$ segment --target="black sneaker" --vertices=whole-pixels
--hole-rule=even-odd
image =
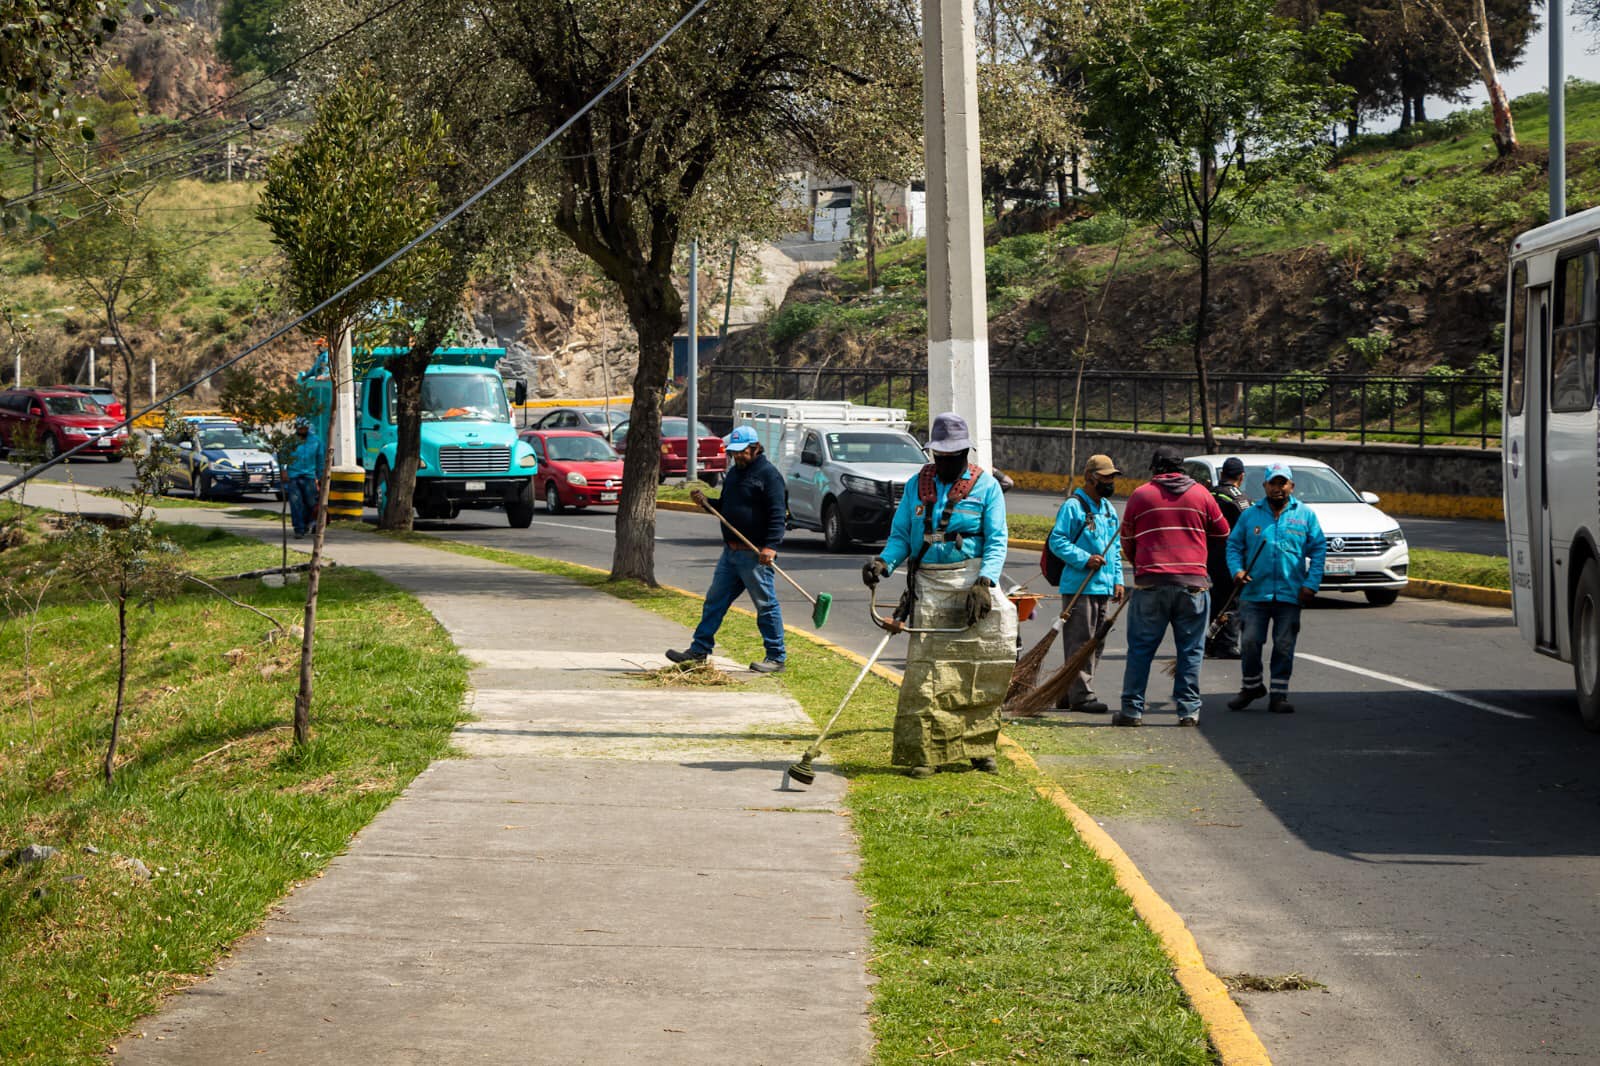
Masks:
[[[975,757],[970,760],[973,770],[988,773],[998,773],[996,759],[990,755],[985,757]]]
[[[1283,714],[1291,714],[1295,713],[1295,708],[1286,695],[1274,695],[1269,702],[1268,710],[1272,713]]]
[[[1198,727],[1198,715],[1188,715],[1186,716],[1180,716],[1177,724],[1181,727]]]
[[[666,658],[673,663],[679,664],[690,663],[704,663],[708,657],[704,654],[689,650],[681,651],[669,649],[665,653]]]
[[[1068,709],[1079,713],[1104,714],[1109,712],[1109,707],[1103,702],[1097,699],[1091,699],[1075,705],[1071,705]]]
[[[1243,687],[1235,698],[1228,701],[1227,706],[1230,710],[1241,711],[1245,709],[1256,700],[1267,695],[1267,689],[1259,684],[1257,685]]]
[[[1112,725],[1119,727],[1138,727],[1142,726],[1142,716],[1136,716],[1118,712],[1112,719]]]
[[[764,674],[774,674],[783,672],[785,665],[783,661],[768,658],[758,662],[754,662],[749,665],[749,669],[754,672]]]

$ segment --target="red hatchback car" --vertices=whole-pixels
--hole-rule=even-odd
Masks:
[[[527,430],[519,436],[534,448],[538,461],[534,487],[536,495],[543,497],[548,513],[559,514],[567,507],[581,508],[593,505],[617,505],[623,477],[623,462],[614,449],[603,438],[584,430],[564,429],[560,430]]]
[[[112,432],[120,420],[111,417],[89,397],[79,392],[46,388],[20,388],[0,392],[0,449],[8,453],[22,440],[35,439],[47,459],[82,444],[88,443],[78,456],[97,455],[113,463],[121,461],[128,440],[126,430]]]
[[[661,422],[660,457],[659,479],[664,482],[668,477],[685,477],[687,472],[688,420],[682,417],[664,417]],[[715,486],[727,468],[727,457],[723,439],[714,434],[703,424],[697,423],[698,434],[697,465],[700,479],[708,485]],[[628,446],[629,422],[623,421],[612,431],[611,440],[619,451],[625,453]]]

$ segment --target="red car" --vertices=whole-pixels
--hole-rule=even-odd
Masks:
[[[662,418],[660,446],[660,480],[664,482],[668,477],[684,477],[687,473],[687,419],[680,417]],[[727,467],[727,457],[723,440],[702,424],[697,424],[698,440],[698,474],[707,485],[715,486]],[[619,452],[626,454],[629,422],[624,421],[612,431],[611,440]]]
[[[534,449],[538,462],[534,486],[535,494],[543,497],[548,513],[560,514],[566,507],[581,508],[593,505],[617,505],[623,477],[623,462],[614,449],[601,437],[584,430],[564,429],[560,430],[527,430],[519,435]]]
[[[90,397],[110,416],[120,422],[126,417],[125,406],[116,397],[114,392],[108,385],[62,385],[44,386],[53,391],[63,391],[78,392]]]
[[[121,461],[128,440],[126,430],[113,431],[120,420],[111,417],[93,400],[80,392],[46,388],[15,388],[0,392],[0,449],[8,453],[22,442],[33,439],[48,460],[81,444],[88,443],[78,456],[100,455],[112,463]]]

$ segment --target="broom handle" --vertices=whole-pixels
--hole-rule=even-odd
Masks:
[[[759,555],[760,551],[744,534],[730,523],[717,509],[712,507],[707,501],[700,506],[717,517],[726,528],[733,532],[746,546]],[[818,601],[813,597],[796,581],[774,563],[767,563],[815,607]]]
[[[1206,638],[1208,641],[1215,638],[1247,581],[1235,581],[1229,599],[1219,613],[1216,620],[1208,629]],[[1245,570],[1247,579],[1266,544],[1264,538],[1252,556]]]
[[[1084,593],[1088,585],[1098,571],[1089,571],[1073,596],[1059,616],[1063,623],[1070,615],[1079,599]]]
[[[814,758],[820,753],[821,745],[845,707],[880,656],[894,633],[885,631],[884,636],[865,663],[862,669],[810,748],[807,749],[806,755]]]

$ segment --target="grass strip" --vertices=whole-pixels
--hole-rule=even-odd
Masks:
[[[1409,553],[1410,559],[1409,577],[1419,579],[1470,585],[1501,590],[1510,590],[1508,559],[1501,557],[1466,553],[1412,548]]]
[[[42,609],[30,616],[11,597],[0,612],[0,803],[0,852],[33,842],[60,849],[53,859],[0,871],[0,1062],[51,1064],[96,1062],[124,1030],[211,966],[233,941],[257,927],[273,903],[324,866],[432,760],[446,753],[466,688],[466,663],[419,601],[374,575],[338,567],[322,575],[312,743],[296,752],[287,727],[298,682],[298,640],[264,641],[268,623],[193,586],[136,612],[130,703],[115,782],[107,788],[96,774],[109,730],[109,694],[115,686],[115,619],[112,610],[65,583],[49,586]],[[277,563],[279,549],[220,531],[163,525],[160,531],[183,549],[189,570],[209,580]],[[304,587],[273,590],[256,581],[225,582],[228,594],[286,621],[299,621]],[[34,515],[26,543],[3,554],[8,579],[49,563],[56,549]]]
[[[1035,793],[1030,777],[1006,765],[1001,774],[950,773],[919,783],[889,769],[889,749],[897,688],[875,675],[866,679],[829,739],[823,761],[849,778],[848,803],[863,856],[859,883],[869,902],[873,944],[875,1059],[877,1063],[1037,1061],[1183,1064],[1215,1062],[1200,1019],[1188,1005],[1157,938],[1138,918],[1107,864],[1085,846],[1058,810]],[[609,580],[603,572],[567,563],[413,534],[406,538],[458,553],[566,578],[643,606],[689,627],[697,621],[701,603],[676,592]],[[818,725],[832,712],[860,666],[825,648],[796,638],[781,683]],[[719,636],[720,652],[737,659],[758,657],[763,647],[752,617],[730,613]],[[773,757],[795,757],[798,746]]]

